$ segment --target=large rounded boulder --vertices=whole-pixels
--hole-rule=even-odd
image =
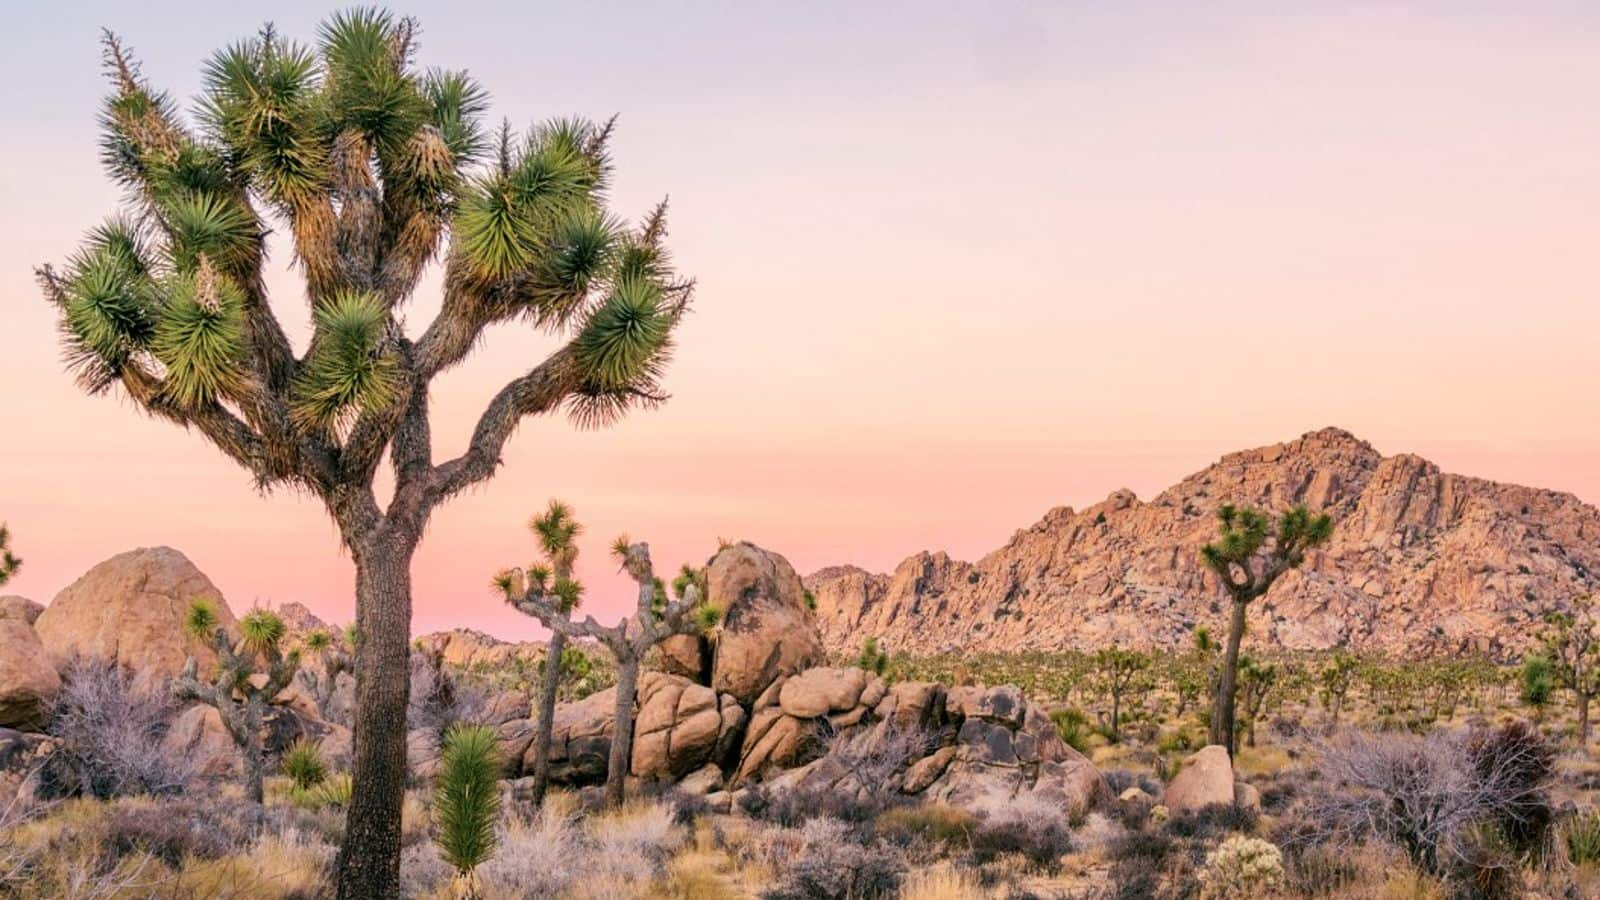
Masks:
[[[232,631],[236,622],[219,589],[184,554],[167,546],[129,551],[99,563],[58,594],[33,624],[39,638],[58,669],[74,656],[97,657],[138,672],[143,677],[167,678],[179,674],[188,656],[194,655],[204,672],[217,662],[212,648],[187,634],[182,624],[193,601],[203,598],[214,601],[219,624]]]
[[[710,688],[720,694],[730,694],[748,709],[780,677],[795,674],[824,661],[824,650],[815,617],[805,601],[805,589],[787,559],[745,541],[722,548],[708,565],[708,601],[724,612],[716,638]]]

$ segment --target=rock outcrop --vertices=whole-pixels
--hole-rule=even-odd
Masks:
[[[1251,610],[1253,635],[1288,649],[1318,649],[1341,645],[1393,653],[1480,651],[1503,657],[1522,652],[1531,638],[1531,625],[1578,594],[1600,588],[1600,511],[1570,495],[1449,474],[1413,455],[1385,456],[1347,432],[1327,428],[1286,443],[1230,454],[1145,503],[1125,490],[1080,511],[1059,507],[974,564],[956,561],[941,553],[916,553],[887,575],[839,565],[807,577],[827,646],[836,653],[858,649],[863,635],[879,635],[892,649],[916,652],[1091,649],[1114,643],[1163,648],[1181,644],[1195,624],[1220,622],[1223,593],[1215,580],[1196,560],[1197,551],[1216,532],[1215,510],[1226,501],[1278,510],[1299,502],[1334,516],[1334,537],[1302,569],[1284,576]]]
[[[877,704],[851,726],[823,728],[824,719],[810,719],[810,735],[837,735],[811,759],[779,760],[776,753],[767,756],[774,764],[759,769],[744,762],[734,784],[764,774],[767,789],[822,789],[860,795],[899,793],[947,803],[981,814],[998,813],[1024,798],[1040,801],[1072,820],[1113,799],[1108,785],[1094,765],[1064,742],[1042,708],[1028,702],[1014,686],[945,689],[929,683],[901,683],[886,691],[878,680]],[[778,721],[803,730],[808,721],[783,712]],[[751,735],[755,749],[771,744],[752,722]],[[746,759],[751,758],[752,740],[746,739]],[[867,676],[868,692],[876,676]]]
[[[32,627],[25,618],[0,617],[0,727],[34,731],[43,728],[49,707],[61,686],[60,678],[49,656]]]
[[[724,612],[717,634],[710,687],[719,693],[731,694],[743,705],[749,706],[778,678],[798,672],[822,661],[824,651],[815,618],[807,606],[802,582],[786,559],[745,541],[722,548],[708,564],[708,602]]]
[[[232,631],[236,622],[219,589],[182,553],[166,546],[128,551],[98,564],[58,594],[33,624],[39,638],[58,669],[74,655],[103,658],[139,673],[141,677],[167,678],[177,675],[190,655],[195,656],[203,673],[216,664],[215,653],[208,645],[189,636],[183,628],[184,616],[195,599],[206,598],[216,601],[218,623]]]

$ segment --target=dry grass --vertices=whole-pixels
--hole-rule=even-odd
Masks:
[[[903,885],[900,896],[902,900],[982,900],[994,895],[984,889],[975,873],[969,870],[959,869],[947,865],[915,870],[909,874]]]
[[[235,898],[239,900],[279,900],[317,896],[328,882],[334,848],[292,831],[277,835],[266,835],[239,854],[216,860],[187,861],[174,880],[173,897],[216,898]]]

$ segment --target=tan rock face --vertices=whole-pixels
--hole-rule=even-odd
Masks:
[[[182,625],[192,601],[201,598],[215,599],[219,623],[232,631],[236,622],[220,591],[186,556],[170,547],[156,547],[124,552],[97,565],[58,594],[33,625],[40,639],[58,669],[74,654],[104,658],[139,672],[144,677],[168,678],[179,673],[188,655],[195,655],[203,673],[216,662],[214,652],[205,644],[188,636]]]
[[[830,651],[854,652],[865,635],[877,635],[892,649],[916,652],[1092,649],[1115,643],[1162,648],[1182,644],[1195,624],[1221,624],[1223,592],[1197,562],[1198,549],[1216,533],[1215,509],[1226,501],[1279,511],[1297,502],[1334,516],[1333,539],[1250,608],[1252,634],[1289,649],[1320,649],[1345,643],[1358,650],[1416,653],[1480,650],[1504,657],[1522,652],[1542,615],[1600,586],[1600,511],[1570,495],[1448,474],[1415,455],[1384,457],[1368,444],[1338,429],[1324,429],[1283,444],[1233,453],[1144,503],[1127,490],[1080,511],[1059,507],[984,558],[970,564],[919,552],[886,576],[847,566],[824,569],[805,580],[817,599],[817,617]]]
[[[658,672],[647,672],[641,677],[630,772],[637,777],[680,777],[726,758],[742,734],[745,718],[744,710],[728,695],[719,696],[709,688],[679,676]]]
[[[1219,745],[1209,745],[1184,760],[1178,773],[1166,787],[1161,801],[1174,813],[1197,810],[1210,805],[1231,805],[1235,803],[1236,793],[1232,765],[1225,748]]]
[[[22,618],[0,618],[0,726],[29,731],[40,730],[44,725],[48,708],[61,686],[60,678],[50,658],[31,625]]]
[[[745,542],[724,547],[710,562],[708,572],[708,601],[723,610],[713,663],[711,685],[716,692],[733,695],[742,705],[750,706],[778,677],[801,671],[823,660],[823,647],[815,618],[804,601],[804,586],[785,558]]]
[[[0,619],[16,619],[32,625],[44,609],[43,605],[24,597],[16,595],[0,596]]]
[[[519,660],[535,664],[544,657],[545,644],[537,642],[505,642],[485,633],[470,629],[454,629],[421,636],[417,640],[431,651],[439,653],[443,664],[457,670],[483,671],[506,667]]]

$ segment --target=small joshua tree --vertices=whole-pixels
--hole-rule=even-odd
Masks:
[[[1548,658],[1536,655],[1526,657],[1519,671],[1521,702],[1533,710],[1535,720],[1542,720],[1545,708],[1549,705],[1555,686],[1551,662]]]
[[[575,520],[571,508],[557,500],[551,500],[545,513],[531,520],[529,524],[545,557],[544,563],[534,565],[524,572],[515,570],[498,574],[495,582],[506,595],[535,593],[550,600],[552,613],[568,620],[581,601],[583,587],[572,576],[572,568],[578,554],[576,539],[582,532],[582,525]],[[531,802],[536,806],[542,804],[549,773],[549,756],[556,702],[568,659],[568,632],[552,626],[539,687],[537,723],[531,750],[534,762]]]
[[[1341,650],[1336,652],[1332,658],[1318,673],[1318,680],[1324,705],[1328,712],[1331,725],[1337,726],[1345,699],[1354,681],[1359,663],[1358,658],[1347,651]]]
[[[316,628],[304,635],[301,642],[302,656],[309,656],[318,660],[320,671],[311,673],[314,683],[314,698],[320,713],[327,717],[337,685],[337,678],[340,673],[354,673],[353,657],[349,651],[339,645],[331,632],[324,628]]]
[[[210,639],[218,658],[217,672],[209,683],[198,680],[196,659],[191,655],[171,687],[178,699],[202,702],[216,709],[224,728],[239,749],[245,763],[248,797],[258,805],[263,801],[264,754],[261,731],[267,704],[287,687],[299,666],[299,650],[284,655],[280,649],[287,628],[277,614],[265,609],[254,610],[239,620],[239,641],[231,641],[226,630],[218,624],[214,602],[204,599],[193,602],[186,617],[185,629],[200,640]],[[265,674],[265,681],[258,686],[253,676]]]
[[[621,805],[624,784],[631,763],[633,712],[640,670],[649,651],[662,640],[675,634],[701,634],[713,627],[720,618],[720,610],[702,602],[697,584],[692,579],[680,581],[681,595],[669,600],[665,585],[655,576],[647,543],[633,543],[625,535],[614,542],[612,552],[639,587],[635,613],[612,626],[603,626],[590,616],[577,623],[560,612],[560,599],[543,591],[536,580],[517,570],[501,573],[495,580],[495,585],[519,611],[539,619],[548,629],[565,631],[570,638],[587,637],[598,641],[612,653],[618,665],[615,726],[608,763],[606,798],[609,805]]]
[[[889,655],[882,647],[877,637],[869,635],[863,642],[862,648],[857,660],[857,666],[869,672],[882,676],[887,672],[889,661]]]
[[[1247,746],[1255,747],[1256,724],[1269,697],[1279,685],[1280,673],[1277,666],[1258,661],[1246,653],[1239,658],[1240,722],[1246,737]]]
[[[1111,699],[1110,739],[1114,742],[1120,741],[1120,717],[1122,702],[1127,693],[1135,688],[1150,666],[1150,657],[1137,651],[1114,646],[1097,651],[1093,664],[1102,692]]]
[[[1558,684],[1574,693],[1576,706],[1579,748],[1587,748],[1590,734],[1589,703],[1600,691],[1600,597],[1589,595],[1575,599],[1571,610],[1551,614],[1546,618],[1547,628],[1542,637],[1545,658],[1549,659],[1552,676]]]
[[[1220,532],[1217,540],[1201,548],[1201,560],[1216,574],[1232,600],[1232,615],[1212,715],[1209,743],[1225,746],[1231,755],[1237,748],[1234,732],[1237,674],[1240,646],[1245,628],[1248,604],[1267,593],[1278,578],[1304,562],[1306,552],[1328,541],[1333,529],[1329,515],[1313,515],[1303,506],[1292,507],[1279,518],[1275,529],[1266,513],[1256,509],[1225,504],[1219,508]]]
[[[0,523],[0,586],[6,584],[15,574],[21,566],[22,560],[14,555],[9,546],[9,530],[5,524]]]
[[[439,774],[435,784],[432,814],[437,826],[436,841],[444,858],[457,872],[453,892],[456,897],[470,900],[483,896],[474,870],[493,854],[496,843],[495,825],[500,803],[498,780],[500,769],[493,730],[487,727],[457,724],[448,729],[443,742]]]

